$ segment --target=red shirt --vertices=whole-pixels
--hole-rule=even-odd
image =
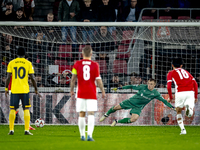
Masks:
[[[198,91],[198,87],[197,83],[191,74],[187,71],[181,68],[176,68],[176,69],[169,72],[167,76],[167,87],[170,98],[171,100],[172,98],[172,94],[171,87],[172,81],[174,82],[176,90],[176,94],[177,92],[190,91],[194,91],[195,93],[195,98],[197,98]]]
[[[99,64],[98,63],[91,60],[82,59],[84,60],[76,61],[76,62],[73,67],[72,73],[77,75],[78,82],[77,93],[77,98],[88,99],[95,99],[96,101],[97,97],[96,85],[95,83],[96,79],[101,79],[100,74],[99,68]]]
[[[11,90],[12,78],[12,77],[11,75],[10,81],[8,86],[8,90]]]

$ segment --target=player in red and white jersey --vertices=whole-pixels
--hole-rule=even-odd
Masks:
[[[186,131],[183,122],[182,114],[181,113],[184,106],[186,107],[186,116],[191,117],[193,114],[194,103],[197,102],[198,86],[198,85],[193,76],[187,71],[182,68],[183,64],[183,62],[181,58],[174,58],[172,64],[173,70],[168,73],[167,78],[167,88],[169,96],[169,101],[171,101],[173,99],[172,94],[171,85],[173,81],[175,85],[175,105],[177,113],[177,122],[181,129],[181,133],[179,134],[186,134]]]
[[[74,94],[74,89],[76,80],[78,80],[77,82],[77,86],[76,99],[77,97],[76,106],[76,111],[80,113],[79,114],[78,124],[81,137],[81,140],[85,141],[85,116],[86,110],[88,113],[88,134],[87,141],[94,141],[92,137],[92,135],[94,128],[94,112],[97,111],[97,99],[96,82],[102,93],[102,97],[104,98],[105,96],[105,92],[104,90],[102,81],[100,76],[99,67],[98,63],[91,60],[92,54],[92,50],[91,46],[87,45],[83,48],[82,52],[83,54],[83,60],[77,61],[74,65],[72,71],[72,76],[70,86],[70,92],[72,97]]]

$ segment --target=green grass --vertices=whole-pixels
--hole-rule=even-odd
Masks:
[[[35,135],[31,136],[24,136],[24,126],[15,126],[15,132],[13,136],[7,134],[9,130],[7,125],[0,125],[0,149],[3,150],[24,150],[22,149],[31,150],[38,150],[36,149],[45,150],[108,150],[138,150],[142,149],[147,150],[153,150],[157,149],[162,150],[195,150],[200,149],[200,127],[186,126],[187,135],[179,135],[180,131],[179,127],[163,126],[118,126],[114,127],[106,126],[96,126],[94,132],[93,137],[95,140],[95,142],[84,141],[80,141],[79,131],[77,126],[45,126],[42,128],[38,128],[34,131],[30,131]]]

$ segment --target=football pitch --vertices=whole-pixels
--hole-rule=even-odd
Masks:
[[[0,149],[3,150],[61,150],[141,150],[158,150],[156,149],[163,150],[200,150],[200,126],[186,126],[187,135],[179,135],[180,131],[179,126],[117,126],[113,127],[107,126],[96,126],[93,134],[94,142],[88,141],[80,141],[78,126],[47,126],[47,125],[42,128],[38,128],[34,131],[30,131],[35,135],[32,136],[28,135],[24,135],[24,126],[20,125],[15,126],[15,130],[14,135],[8,135],[9,128],[8,125],[0,125]]]

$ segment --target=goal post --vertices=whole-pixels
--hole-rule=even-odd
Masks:
[[[92,60],[97,61],[100,67],[100,72],[108,98],[107,100],[102,100],[99,88],[98,91],[98,111],[96,114],[95,124],[101,125],[110,124],[115,117],[117,119],[129,116],[129,111],[126,110],[120,111],[101,124],[98,120],[110,107],[119,103],[123,100],[127,99],[134,95],[138,91],[130,90],[123,90],[115,92],[113,88],[130,84],[146,84],[149,78],[155,78],[157,81],[157,89],[166,100],[168,97],[166,86],[166,76],[171,67],[171,60],[175,57],[182,57],[184,61],[184,68],[190,72],[195,78],[200,80],[200,22],[197,20],[147,20],[143,22],[92,22],[89,23],[83,22],[0,22],[0,59],[1,63],[0,70],[1,80],[0,95],[3,100],[0,103],[0,123],[8,123],[9,101],[4,95],[5,82],[6,76],[6,69],[9,61],[17,57],[16,52],[17,48],[21,47],[25,48],[29,59],[32,63],[34,67],[37,84],[43,98],[39,98],[34,95],[34,89],[29,79],[30,88],[31,110],[31,123],[40,117],[44,119],[47,124],[77,124],[77,119],[78,115],[75,111],[75,98],[71,98],[69,85],[72,74],[71,70],[76,61],[82,59],[82,49],[86,44],[90,44],[93,50],[93,55]],[[176,125],[176,120],[175,113],[157,100],[149,103],[144,109],[138,121],[130,125]],[[186,124],[199,125],[200,101],[195,107],[195,115],[189,119],[184,117]],[[169,117],[168,122],[161,121],[163,117]],[[16,122],[21,123],[20,117]]]

